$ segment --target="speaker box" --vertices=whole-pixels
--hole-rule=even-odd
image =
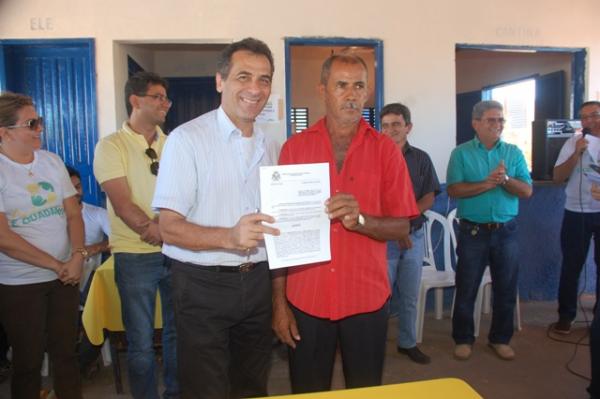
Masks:
[[[551,180],[554,166],[559,153],[565,141],[581,128],[581,124],[579,120],[552,119],[536,121],[532,122],[532,178],[535,180]]]

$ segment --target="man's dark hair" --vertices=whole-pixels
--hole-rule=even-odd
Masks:
[[[333,54],[326,59],[322,65],[321,71],[320,82],[321,84],[326,85],[329,78],[332,64],[337,61],[343,63],[353,65],[359,64],[363,66],[366,71],[368,71],[367,65],[363,59],[359,56],[355,54],[349,53],[342,53],[338,54]]]
[[[222,79],[227,79],[231,69],[231,60],[234,53],[238,51],[248,51],[255,54],[265,56],[269,61],[271,68],[271,77],[274,72],[274,63],[272,54],[270,49],[263,41],[250,37],[238,41],[230,44],[222,50],[217,61],[217,72],[221,75]]]
[[[152,72],[140,71],[130,76],[125,86],[125,101],[128,115],[130,116],[132,112],[132,106],[129,100],[131,95],[135,95],[142,96],[146,94],[150,85],[159,85],[163,86],[165,90],[168,90],[168,82],[163,78]]]
[[[81,176],[78,170],[77,170],[73,167],[69,165],[66,165],[66,167],[70,178],[71,177],[75,176],[78,177],[81,181]]]
[[[385,105],[382,109],[380,113],[380,119],[389,114],[400,115],[402,116],[404,120],[407,125],[411,124],[411,114],[409,108],[403,104],[399,103],[392,103]]]
[[[600,107],[600,101],[592,100],[591,101],[587,101],[580,105],[579,112],[585,107],[588,106],[595,106]]]

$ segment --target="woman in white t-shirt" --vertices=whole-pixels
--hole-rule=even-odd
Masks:
[[[81,399],[81,387],[76,350],[79,293],[78,286],[83,261],[85,257],[83,224],[76,194],[62,160],[56,155],[40,149],[43,120],[37,114],[30,97],[6,92],[0,95],[0,323],[4,325],[13,354],[13,371],[11,389],[13,398],[39,398],[41,383],[40,371],[44,352],[48,351],[53,368],[54,390],[60,399]]]

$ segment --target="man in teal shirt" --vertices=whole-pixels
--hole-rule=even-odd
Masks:
[[[513,360],[516,354],[509,345],[513,331],[513,315],[517,291],[518,263],[517,217],[519,198],[527,198],[532,194],[531,180],[523,154],[517,146],[501,141],[501,135],[504,127],[503,106],[495,101],[482,101],[473,106],[472,123],[477,137],[453,149],[447,171],[447,189],[449,196],[457,199],[460,222],[457,251],[458,259],[456,270],[456,295],[453,319],[453,338],[456,344],[454,355],[458,360],[466,360],[471,356],[474,339],[474,325],[473,314],[475,300],[485,268],[489,265],[492,279],[492,288],[494,297],[492,323],[488,337],[489,345],[500,359]]]

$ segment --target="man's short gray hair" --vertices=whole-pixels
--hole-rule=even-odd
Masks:
[[[368,69],[364,60],[359,56],[353,53],[349,52],[342,52],[342,53],[330,55],[324,62],[321,69],[320,84],[327,85],[331,71],[332,66],[335,61],[346,64],[355,65],[361,65],[367,73]]]
[[[487,100],[485,101],[481,101],[476,104],[473,108],[472,115],[472,120],[480,120],[485,112],[491,109],[497,109],[503,112],[503,107],[501,103],[497,101],[491,100]]]

